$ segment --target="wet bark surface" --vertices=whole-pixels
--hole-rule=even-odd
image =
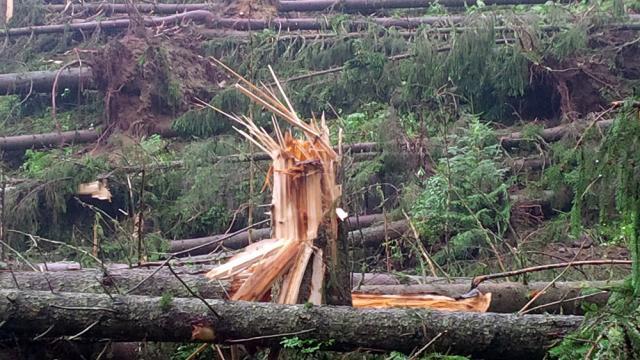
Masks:
[[[73,336],[87,340],[108,338],[117,341],[145,341],[186,342],[192,339],[192,324],[203,324],[212,327],[216,342],[306,331],[297,335],[301,338],[311,338],[321,341],[333,340],[332,349],[347,350],[360,347],[408,352],[421,347],[435,337],[441,335],[432,345],[432,351],[471,355],[477,357],[498,359],[515,358],[541,358],[550,344],[578,327],[584,318],[575,316],[533,315],[520,316],[508,314],[476,313],[450,313],[421,310],[359,310],[347,307],[291,305],[281,305],[265,303],[208,301],[220,318],[216,317],[207,306],[197,299],[174,298],[169,300],[158,297],[128,296],[109,296],[100,294],[35,292],[31,291],[0,290],[0,339],[29,339],[47,332],[45,337]]]

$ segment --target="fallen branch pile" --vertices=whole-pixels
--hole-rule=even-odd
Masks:
[[[206,300],[207,304],[199,299],[174,298],[169,301],[160,297],[124,296],[78,293],[58,293],[9,290],[0,290],[0,339],[13,341],[17,339],[29,340],[39,336],[45,340],[67,335],[81,340],[146,341],[177,342],[202,341],[231,344],[248,342],[252,338],[262,338],[262,344],[277,343],[287,334],[296,334],[299,338],[331,343],[330,348],[340,350],[363,348],[408,352],[421,348],[435,338],[429,350],[446,353],[465,354],[480,358],[511,359],[519,357],[530,358],[542,358],[548,346],[579,326],[584,318],[575,316],[490,314],[437,312],[426,310],[364,310],[345,307],[290,305]]]
[[[158,17],[143,17],[143,25],[149,27],[177,25],[187,22],[199,24],[211,29],[230,29],[244,31],[258,31],[269,29],[281,31],[318,30],[331,29],[331,18],[283,18],[261,19],[231,18],[219,18],[216,13],[205,10],[196,10],[173,15]],[[121,31],[127,29],[133,22],[128,18],[106,20],[23,27],[0,30],[0,37],[28,36],[33,35],[72,32],[89,32],[99,29],[106,31]],[[426,25],[446,24],[448,26],[462,22],[467,18],[463,16],[426,16],[405,18],[377,17],[346,21],[341,24],[345,29],[351,31],[364,30],[372,24],[390,28],[414,29]],[[599,26],[622,30],[640,30],[640,15],[632,15],[628,18],[633,22],[627,23],[604,24]]]
[[[437,4],[446,7],[457,8],[476,5],[478,3],[474,0],[440,0],[436,1],[432,0],[343,0],[339,1],[333,0],[281,0],[276,3],[278,11],[286,12],[291,11],[303,12],[312,11],[344,11],[348,12],[353,11],[365,11],[369,12],[387,9],[414,8],[422,8],[431,6]],[[543,0],[489,0],[482,2],[486,5],[513,5],[517,4],[522,5],[541,4],[546,2]]]

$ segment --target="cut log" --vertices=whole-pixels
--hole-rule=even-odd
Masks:
[[[172,342],[204,341],[222,343],[261,337],[263,346],[268,341],[278,344],[285,335],[295,333],[300,339],[313,339],[330,344],[328,349],[343,350],[366,348],[409,353],[433,340],[430,351],[492,359],[541,358],[545,355],[547,347],[579,326],[584,318],[577,316],[530,315],[458,313],[440,312],[414,309],[408,310],[363,310],[346,307],[291,305],[239,302],[207,301],[210,308],[198,299],[175,298],[168,301],[160,297],[122,296],[110,296],[98,294],[60,293],[0,290],[0,339],[7,340],[72,336],[85,340],[110,339],[114,341],[149,341]],[[219,317],[214,316],[211,309],[215,310]]]
[[[58,75],[57,93],[62,93],[63,89],[67,88],[74,90],[80,87],[87,89],[94,89],[93,76],[91,69],[87,68],[70,68],[59,71],[36,71],[20,73],[0,74],[0,94],[37,93],[51,93],[54,80]]]
[[[388,9],[413,8],[420,8],[429,7],[436,4],[446,7],[456,8],[476,5],[476,0],[372,0],[297,0],[293,1],[289,0],[284,0],[277,3],[277,10],[282,12],[295,11],[299,12],[316,11],[324,11],[328,10],[335,11],[363,11],[370,12]],[[482,2],[487,5],[510,5],[519,4],[523,5],[540,4],[545,3],[545,0],[488,0]]]
[[[65,292],[109,293],[116,294],[133,288],[152,274],[152,270],[136,269],[109,270],[107,275],[95,269],[48,272],[18,271],[0,271],[0,288],[42,291]],[[352,274],[352,285],[356,294],[386,295],[436,295],[457,298],[466,293],[470,287],[471,279],[459,279],[450,284],[443,278],[398,277],[390,274],[366,274],[365,282],[360,284],[360,274]],[[618,284],[617,282],[595,282],[558,282],[532,304],[530,308],[548,304],[552,305],[536,309],[533,313],[583,314],[582,304],[606,305],[609,294],[603,293],[581,299],[567,300],[581,296],[585,289],[607,289]],[[480,293],[491,293],[492,298],[488,311],[498,313],[514,313],[521,309],[537,291],[542,290],[548,283],[540,282],[526,285],[511,282],[499,283],[486,283],[479,285]],[[165,268],[147,280],[134,291],[133,295],[160,296],[165,294],[177,297],[192,297],[184,285]],[[202,272],[193,274],[189,268],[174,268],[180,277],[190,288],[203,297],[211,299],[224,299],[232,287],[228,281],[212,282],[204,278]],[[380,283],[382,279],[384,283],[403,281],[413,281],[415,285],[366,285]],[[416,283],[427,280],[426,284],[420,285]]]

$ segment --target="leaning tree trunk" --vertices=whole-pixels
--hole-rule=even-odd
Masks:
[[[173,342],[203,341],[221,343],[231,343],[235,340],[271,336],[271,344],[279,342],[284,335],[295,333],[300,339],[314,339],[328,344],[327,348],[339,350],[366,348],[409,353],[433,340],[429,350],[453,354],[469,355],[480,358],[506,359],[521,358],[542,358],[548,346],[579,326],[584,318],[575,316],[490,314],[437,312],[421,310],[359,310],[347,307],[288,305],[248,302],[207,301],[210,308],[198,299],[127,296],[113,296],[94,294],[78,294],[0,290],[0,340],[31,339],[39,335],[43,338],[54,338],[62,336],[74,336],[85,340],[110,339],[114,341],[150,341]]]

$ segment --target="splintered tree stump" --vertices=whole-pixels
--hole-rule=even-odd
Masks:
[[[336,208],[341,196],[341,188],[336,182],[338,165],[340,158],[330,143],[329,131],[323,116],[320,122],[314,119],[307,123],[299,118],[271,68],[271,72],[282,100],[276,97],[275,91],[256,87],[219,61],[214,59],[216,63],[238,79],[237,89],[256,103],[262,106],[289,125],[303,133],[301,139],[295,138],[291,130],[282,131],[275,117],[273,119],[273,134],[268,133],[249,118],[231,115],[206,103],[201,103],[227,116],[243,127],[237,131],[270,156],[272,163],[266,182],[272,190],[271,217],[272,238],[252,244],[226,263],[210,271],[206,276],[215,280],[228,280],[237,285],[231,293],[231,300],[259,301],[270,293],[273,300],[282,304],[309,302],[317,305],[326,303],[327,288],[331,290],[332,301],[348,304],[350,295],[349,276],[338,274],[340,265],[347,263],[340,258],[346,256],[346,237],[343,231],[339,231],[339,222],[346,220],[346,216],[338,220],[339,213]],[[332,280],[328,286],[326,281],[327,277]]]

